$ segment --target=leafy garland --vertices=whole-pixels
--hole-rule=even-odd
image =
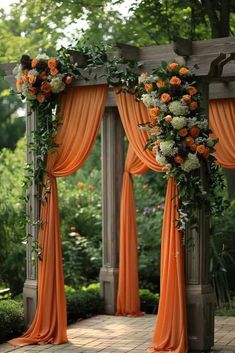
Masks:
[[[105,50],[97,46],[93,50],[91,46],[78,49],[85,54],[87,61],[85,69],[80,68],[78,63],[72,61],[69,52],[66,48],[60,49],[58,58],[50,58],[45,54],[40,54],[34,58],[23,55],[20,63],[14,70],[17,91],[29,104],[33,112],[37,110],[38,118],[38,123],[33,135],[33,141],[28,148],[38,156],[34,173],[31,165],[26,166],[28,171],[26,177],[25,188],[29,188],[34,179],[41,190],[44,185],[44,177],[46,173],[46,160],[48,154],[55,150],[54,138],[60,122],[59,110],[61,93],[76,79],[90,79],[85,76],[86,70],[89,76],[95,70],[95,78],[99,77],[96,72],[100,67],[104,69],[100,77],[104,77],[109,85],[113,87],[122,87],[121,90],[135,95],[138,99],[143,101],[149,112],[150,122],[139,127],[149,132],[149,138],[146,142],[146,149],[155,150],[156,154],[156,159],[166,173],[166,177],[174,176],[178,187],[179,209],[179,217],[177,221],[177,226],[180,231],[184,232],[186,226],[189,222],[194,225],[195,208],[204,203],[208,212],[221,213],[225,207],[222,196],[219,195],[217,191],[224,187],[220,169],[213,155],[215,145],[217,141],[209,136],[211,131],[208,127],[207,119],[200,105],[201,96],[192,72],[186,67],[175,62],[168,64],[163,62],[161,67],[154,69],[151,74],[143,73],[139,76],[139,64],[134,60],[126,60],[125,58],[115,57],[109,60]],[[203,185],[199,170],[203,164],[209,179],[208,186]]]
[[[139,79],[139,98],[147,108],[149,113],[150,122],[139,126],[148,132],[149,138],[146,144],[146,149],[154,150],[156,155],[156,159],[159,164],[166,173],[166,178],[174,176],[178,189],[178,194],[179,204],[178,208],[179,216],[177,220],[177,227],[180,231],[184,232],[188,223],[192,226],[196,226],[197,219],[195,213],[195,209],[204,205],[206,213],[221,213],[226,206],[218,190],[224,187],[223,179],[218,165],[215,158],[212,154],[215,150],[215,146],[218,140],[210,137],[211,131],[208,125],[208,120],[203,109],[200,105],[201,97],[197,83],[192,72],[186,67],[175,62],[170,63],[162,62],[161,66],[153,70],[151,74],[146,73],[142,73]],[[206,173],[207,177],[206,185],[202,182]]]

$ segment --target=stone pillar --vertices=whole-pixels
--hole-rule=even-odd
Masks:
[[[26,255],[26,279],[23,290],[24,310],[25,322],[27,326],[32,322],[36,310],[37,300],[37,256],[34,250],[37,245],[38,233],[38,226],[37,221],[39,217],[39,201],[37,197],[37,186],[34,180],[30,188],[27,192],[27,197],[28,201],[26,207],[26,213],[29,221],[26,227],[27,244]],[[27,145],[29,145],[33,140],[33,131],[35,131],[37,122],[37,116],[36,112],[30,112],[29,106],[27,108],[26,129],[26,133]],[[27,147],[27,163],[28,167],[34,171],[36,163],[36,155]]]
[[[102,210],[103,214],[102,219],[103,256],[103,263],[100,272],[101,293],[105,300],[105,314],[115,314],[116,310],[116,303],[118,279],[119,255],[119,229],[120,201],[124,163],[124,132],[117,108],[115,107],[110,108],[106,108],[102,125],[102,193],[103,197],[102,204]]]
[[[211,348],[214,344],[214,315],[215,297],[213,289],[210,284],[209,275],[209,236],[210,218],[203,204],[201,208],[194,211],[198,221],[198,228],[193,230],[188,228],[186,232],[186,286],[187,308],[188,331],[189,347],[189,352],[210,352]],[[202,105],[208,113],[208,85],[205,81],[200,84],[200,90],[202,93]],[[202,165],[201,172],[201,176],[204,187],[208,184],[205,166]]]

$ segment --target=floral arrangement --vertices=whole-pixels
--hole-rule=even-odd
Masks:
[[[174,176],[179,189],[179,218],[177,221],[178,228],[182,231],[184,230],[188,221],[193,218],[193,209],[202,202],[208,202],[209,208],[211,208],[210,198],[210,191],[215,185],[215,172],[218,168],[215,158],[212,154],[215,150],[214,147],[218,140],[210,137],[211,131],[208,126],[208,120],[200,104],[201,96],[192,72],[186,67],[174,62],[168,64],[163,62],[161,66],[149,74],[145,72],[139,78],[139,84],[140,98],[148,110],[150,122],[145,124],[141,124],[139,127],[149,132],[149,138],[147,142],[146,148],[154,150],[156,154],[156,159],[163,171],[167,172],[167,177]],[[202,164],[206,165],[207,173],[211,174],[211,185],[209,185],[210,190],[205,190],[205,186],[202,183],[199,172],[194,172],[200,169]]]
[[[22,98],[26,98],[28,102],[39,104],[46,102],[55,100],[58,94],[64,90],[66,86],[71,84],[73,80],[73,73],[67,71],[67,69],[59,59],[49,57],[45,54],[38,54],[35,58],[31,59],[28,55],[23,55],[19,64],[14,68],[13,73],[16,78],[16,86],[17,92],[21,94]]]

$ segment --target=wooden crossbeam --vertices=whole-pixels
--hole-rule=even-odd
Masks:
[[[210,84],[210,98],[227,98],[235,97],[234,87],[235,77],[235,37],[231,37],[191,42],[187,40],[176,37],[174,44],[162,45],[138,48],[124,44],[117,43],[117,49],[116,54],[121,55],[128,59],[138,59],[142,64],[141,71],[150,71],[154,68],[160,65],[162,61],[170,61],[175,60],[181,64],[185,64],[191,68],[196,65],[198,68],[195,72],[196,77],[206,79]],[[96,85],[105,83],[105,79],[102,75],[102,69],[94,71],[89,77],[89,81],[84,80],[79,80],[75,82],[75,86]],[[12,70],[16,64],[14,62],[0,66],[5,72],[5,78],[13,87],[16,81],[12,75]],[[108,105],[114,104],[114,100],[110,98]],[[86,70],[83,75],[87,76]],[[231,90],[225,88],[230,86]]]

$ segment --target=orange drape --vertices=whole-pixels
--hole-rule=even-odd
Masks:
[[[48,174],[47,182],[51,192],[47,196],[47,203],[41,205],[41,220],[44,225],[40,228],[39,237],[43,260],[39,262],[38,305],[34,320],[27,332],[21,337],[10,341],[11,344],[16,345],[38,344],[47,343],[60,344],[67,341],[66,305],[65,300],[60,234],[58,201],[56,181],[56,177],[60,177],[70,175],[80,167],[86,159],[95,141],[103,114],[105,100],[107,92],[107,85],[102,85],[98,86],[93,86],[73,88],[64,93],[63,98],[61,111],[63,119],[63,124],[56,136],[56,142],[59,146],[56,152],[48,156],[47,166]]]
[[[219,142],[216,146],[216,151],[215,155],[217,159],[222,166],[226,168],[233,169],[235,168],[235,146],[234,142],[235,130],[235,99],[220,99],[218,100],[210,100],[209,109],[209,118],[210,126],[213,131],[213,137],[219,138]]]
[[[140,175],[146,172],[148,169],[135,153],[131,145],[129,145],[125,165],[125,170],[123,175],[123,179],[120,212],[120,246],[119,269],[119,277],[117,301],[117,315],[126,315],[137,316],[142,315],[140,308],[138,277],[138,259],[137,234],[135,199],[131,174]]]
[[[152,352],[165,352],[172,351],[176,353],[187,353],[187,335],[186,312],[185,287],[184,274],[184,255],[182,249],[182,240],[178,232],[175,227],[175,220],[177,216],[177,210],[175,206],[176,200],[175,196],[177,192],[173,179],[169,179],[167,190],[162,233],[161,262],[161,284],[160,295],[159,312],[156,326],[153,337],[153,345]],[[135,152],[141,161],[152,170],[161,171],[161,167],[157,163],[155,159],[154,154],[149,151],[144,151],[147,136],[146,132],[138,130],[137,124],[148,121],[148,114],[146,109],[143,104],[135,101],[134,97],[128,94],[118,94],[116,99],[122,122],[127,136]]]
[[[178,193],[173,178],[170,178],[168,183],[165,201],[161,245],[161,261],[160,284],[160,300],[155,331],[153,336],[152,347],[148,352],[164,352],[169,351],[173,353],[187,353],[187,335],[186,314],[185,295],[184,260],[184,251],[180,234],[175,226],[175,222],[177,211],[177,200],[174,196]]]

